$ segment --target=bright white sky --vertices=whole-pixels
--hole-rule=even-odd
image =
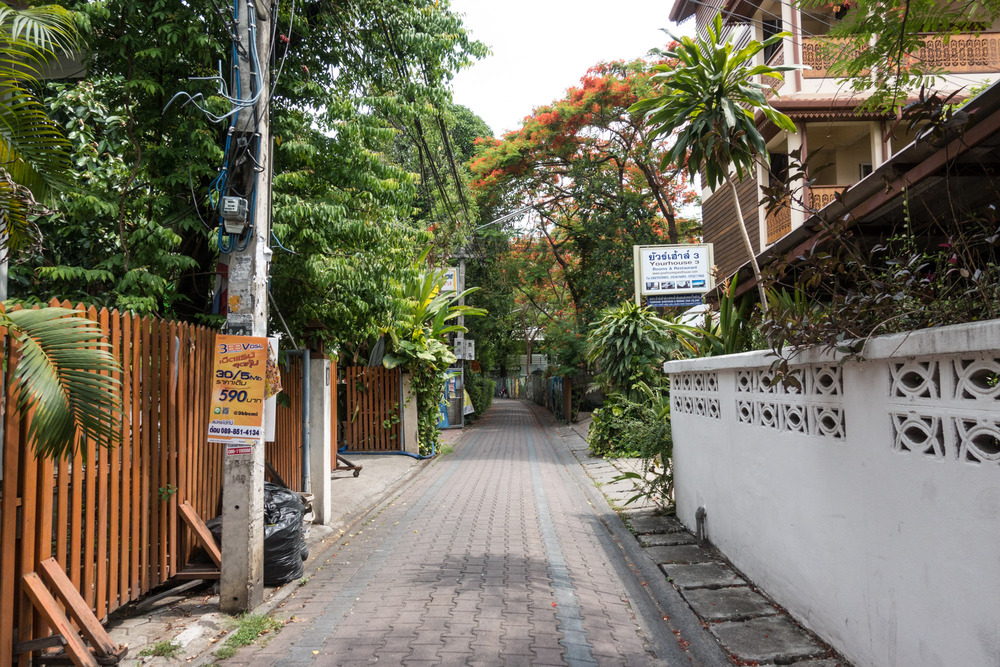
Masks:
[[[486,121],[498,138],[506,131],[518,129],[522,120],[535,107],[550,103],[563,95],[566,89],[576,85],[589,67],[602,61],[643,57],[651,48],[665,45],[667,37],[659,28],[678,29],[667,20],[672,0],[507,0],[450,0],[452,12],[464,15],[463,20],[471,35],[491,48],[493,54],[457,76],[454,82],[454,101],[467,107]]]

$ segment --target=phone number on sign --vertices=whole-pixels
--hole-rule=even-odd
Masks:
[[[254,437],[262,437],[262,427],[247,427],[233,426],[209,425],[209,436]]]

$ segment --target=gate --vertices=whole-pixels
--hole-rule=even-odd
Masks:
[[[345,367],[345,408],[343,431],[343,443],[348,451],[359,452],[401,451],[403,447],[401,437],[401,373],[399,369],[388,369],[381,367],[359,367]]]

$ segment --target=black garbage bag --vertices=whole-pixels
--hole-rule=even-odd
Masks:
[[[264,584],[268,586],[277,586],[301,578],[304,571],[303,561],[308,557],[308,551],[303,534],[303,518],[305,507],[298,494],[279,485],[267,482],[264,489]],[[222,521],[220,516],[205,523],[221,548]]]
[[[264,584],[269,586],[280,585],[301,578],[304,570],[302,553],[308,553],[303,535],[303,518],[305,507],[298,494],[276,484],[265,483],[264,498],[264,520],[265,524],[264,543]]]

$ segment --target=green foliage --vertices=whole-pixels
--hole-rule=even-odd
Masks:
[[[478,373],[470,372],[465,373],[465,387],[469,394],[475,412],[471,415],[466,415],[466,420],[469,421],[470,417],[474,420],[482,417],[492,404],[496,382],[492,379]]]
[[[37,208],[36,199],[51,201],[53,191],[67,185],[70,169],[67,141],[56,124],[52,122],[37,95],[37,89],[44,67],[58,56],[68,56],[79,44],[79,36],[71,13],[56,5],[17,9],[0,4],[0,166],[0,220],[9,235],[2,244],[17,249],[38,236],[29,219]]]
[[[766,310],[767,304],[760,272],[730,170],[734,169],[738,180],[754,174],[758,160],[766,161],[768,154],[763,136],[756,126],[755,113],[759,112],[779,129],[794,133],[797,128],[788,117],[771,107],[765,94],[770,85],[754,81],[755,77],[783,80],[782,72],[797,69],[797,65],[779,66],[753,65],[753,59],[768,46],[778,43],[791,33],[780,33],[760,42],[751,39],[744,47],[738,49],[723,30],[721,12],[707,28],[705,37],[681,37],[679,46],[662,54],[680,64],[657,64],[654,80],[663,84],[660,92],[633,105],[629,111],[645,113],[653,137],[667,138],[675,133],[673,147],[662,158],[664,164],[674,163],[687,172],[692,180],[702,170],[707,187],[714,189],[723,182],[728,185],[741,222],[740,229],[759,290],[762,307]]]
[[[626,501],[626,505],[643,498],[650,499],[664,506],[671,504],[673,488],[672,453],[672,440],[670,422],[670,399],[666,386],[658,383],[651,386],[641,381],[635,384],[631,397],[621,392],[610,395],[602,407],[595,410],[588,437],[590,455],[611,458],[642,458],[641,473],[628,472],[616,477],[615,481],[625,480],[633,482],[636,494]]]
[[[21,347],[21,356],[14,368],[12,383],[19,398],[17,407],[22,415],[34,411],[26,438],[37,457],[70,458],[75,454],[76,433],[81,433],[90,445],[111,446],[119,437],[121,405],[118,390],[120,382],[112,376],[122,370],[111,354],[100,328],[77,311],[61,308],[8,310],[0,315],[0,326],[9,327],[12,336]],[[90,449],[86,448],[80,451],[85,461]]]
[[[641,499],[651,500],[663,507],[671,506],[673,497],[672,442],[670,419],[670,405],[669,392],[663,387],[652,388],[641,381],[636,387],[642,397],[645,410],[644,419],[630,423],[626,426],[623,437],[633,444],[642,460],[641,473],[628,472],[616,477],[614,481],[627,480],[633,482],[636,493],[624,503],[627,505]]]
[[[530,340],[544,330],[544,347],[555,357],[557,374],[575,373],[585,361],[585,340],[588,327],[602,309],[625,300],[631,293],[632,245],[692,240],[698,233],[698,225],[682,219],[683,208],[697,200],[694,192],[670,171],[661,168],[665,147],[652,139],[639,114],[629,112],[629,107],[650,90],[650,64],[642,59],[631,62],[602,63],[590,69],[564,96],[534,110],[518,131],[509,133],[500,140],[483,138],[471,167],[475,180],[471,185],[483,210],[498,216],[531,207],[521,222],[506,228],[511,237],[511,249],[498,265],[514,296],[519,321],[510,322]]]
[[[146,200],[121,197],[123,191],[128,190],[133,168],[125,158],[132,149],[125,117],[110,109],[108,99],[125,81],[120,77],[108,77],[68,84],[49,85],[48,110],[62,125],[72,147],[71,157],[76,170],[74,188],[63,190],[56,208],[36,219],[45,243],[19,253],[11,270],[12,292],[27,302],[43,302],[53,297],[146,314],[169,313],[182,297],[178,292],[178,279],[196,267],[196,260],[182,251],[186,226],[163,220],[155,206],[150,218]],[[123,223],[126,218],[135,221],[135,228]]]
[[[771,294],[773,309],[761,326],[778,358],[775,368],[781,376],[789,374],[789,362],[799,350],[815,345],[855,357],[863,357],[865,343],[873,336],[1000,317],[1000,223],[992,210],[956,221],[936,220],[929,236],[915,236],[906,221],[882,242],[872,245],[851,218],[821,225],[830,243],[806,254],[794,267],[782,262],[770,267],[776,287]]]
[[[992,0],[976,0],[960,3],[943,3],[936,0],[853,0],[848,11],[841,20],[834,22],[826,36],[831,38],[821,55],[832,63],[828,69],[830,76],[840,79],[852,93],[864,93],[864,109],[894,112],[915,91],[924,87],[932,87],[947,71],[917,57],[920,51],[934,40],[943,38],[946,45],[954,34],[965,33],[980,34],[1000,17],[1000,4]],[[800,0],[798,4],[805,10],[822,10],[829,6],[828,0]],[[945,49],[956,48],[953,43]]]
[[[146,657],[157,657],[174,658],[181,652],[181,645],[170,640],[163,640],[145,648],[139,652],[139,656]]]
[[[676,347],[669,336],[671,324],[655,315],[654,311],[637,305],[631,301],[627,301],[616,307],[606,309],[589,334],[588,361],[599,369],[597,379],[605,393],[620,392],[629,393],[633,384],[638,381],[651,381],[661,374],[659,367]]]
[[[549,365],[546,373],[551,376],[566,377],[570,378],[578,374],[585,365],[587,351],[586,338],[575,319],[563,318],[549,320],[545,330],[545,339],[540,344],[540,349],[549,356]]]
[[[728,178],[728,168],[734,168],[739,179],[753,172],[758,157],[768,155],[764,140],[754,121],[754,112],[759,111],[778,128],[794,133],[797,129],[789,118],[771,107],[764,94],[770,86],[753,80],[760,75],[783,81],[782,72],[797,69],[791,65],[783,66],[752,65],[753,59],[768,46],[779,42],[791,34],[786,32],[775,35],[762,42],[752,40],[738,50],[723,30],[721,14],[717,14],[713,22],[707,26],[705,38],[671,37],[680,42],[678,46],[663,53],[665,57],[678,62],[676,66],[669,63],[655,66],[654,81],[663,83],[661,92],[635,103],[629,111],[645,113],[653,137],[667,137],[679,130],[672,147],[662,158],[664,164],[676,163],[683,166],[692,179],[704,167],[706,185],[713,189]]]
[[[648,414],[644,404],[630,400],[626,395],[619,393],[607,396],[602,406],[593,411],[588,436],[589,451],[592,456],[612,458],[631,458],[640,455],[637,447],[623,436],[631,425],[642,422]]]
[[[462,315],[469,316],[486,314],[483,310],[459,304],[460,299],[472,290],[459,294],[441,291],[446,279],[445,270],[424,270],[394,286],[398,304],[394,321],[384,330],[391,340],[382,363],[388,368],[400,367],[411,375],[413,390],[416,396],[418,415],[418,435],[421,454],[427,455],[439,442],[439,401],[448,373],[448,368],[457,360],[448,345],[447,336],[451,333],[464,332],[465,328],[456,324],[448,324]],[[417,266],[425,260],[428,253],[427,249],[417,261]]]
[[[719,301],[717,309],[706,311],[700,324],[685,325],[675,324],[670,331],[675,338],[681,352],[678,356],[694,358],[738,353],[761,348],[764,342],[758,332],[759,314],[752,306],[752,300],[746,295],[739,299],[732,292],[731,285],[725,284],[719,291]]]
[[[282,622],[264,614],[245,613],[236,619],[237,627],[227,638],[224,645],[214,653],[216,658],[224,660],[233,657],[239,648],[253,644],[261,636],[280,631],[285,626]]]
[[[425,228],[437,209],[424,203],[426,192],[445,191],[453,216],[434,242],[445,248],[475,211],[461,201],[464,187],[451,154],[467,155],[476,118],[451,106],[449,84],[456,71],[487,52],[484,46],[470,39],[447,3],[361,0],[343,4],[306,0],[278,5],[278,14],[265,28],[275,30],[271,110],[274,159],[272,313],[279,309],[297,339],[309,325],[319,324],[325,339],[357,355],[393,315],[394,304],[384,285],[408,275],[412,257],[434,238]],[[221,166],[227,125],[211,123],[193,104],[164,106],[180,91],[202,96],[201,105],[217,113],[229,110],[214,81],[190,78],[214,76],[231,59],[231,14],[181,0],[80,2],[78,18],[92,49],[86,80],[54,87],[50,106],[72,141],[72,159],[81,175],[79,191],[65,194],[54,213],[38,221],[46,243],[22,254],[11,275],[15,294],[26,300],[57,296],[146,313],[208,321],[217,284],[216,202],[207,196]],[[415,147],[413,160],[397,150],[397,140]]]
[[[468,248],[470,256],[466,263],[466,285],[474,286],[479,289],[467,299],[467,304],[484,309],[490,313],[489,317],[475,318],[465,323],[469,330],[468,337],[476,340],[476,361],[474,366],[486,373],[498,368],[504,375],[515,361],[514,356],[523,352],[520,341],[524,339],[527,326],[524,310],[518,308],[514,286],[503,268],[509,260],[511,250],[508,237],[504,230],[493,227],[487,227],[474,233]]]

